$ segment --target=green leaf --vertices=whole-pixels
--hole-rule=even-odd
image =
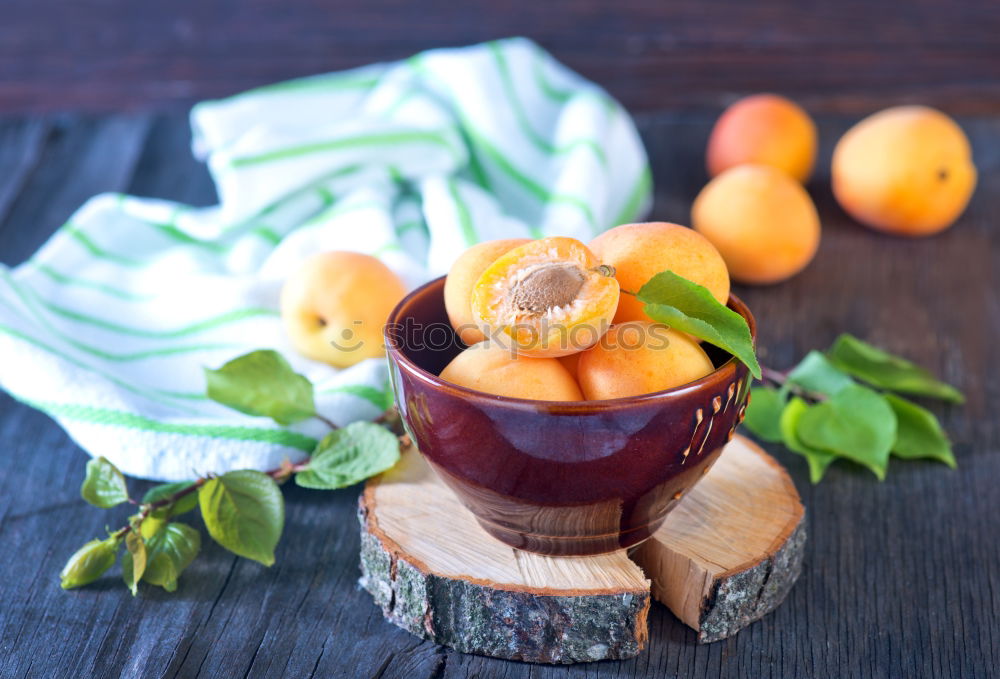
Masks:
[[[904,398],[890,394],[884,396],[895,413],[897,420],[897,433],[892,452],[896,457],[908,459],[920,459],[924,458],[937,460],[954,469],[957,465],[950,443],[937,418],[932,412]]]
[[[799,439],[810,447],[821,449],[849,459],[869,468],[880,480],[884,479],[890,452],[896,438],[896,416],[883,395],[865,387],[854,385],[843,389],[827,400],[813,406],[801,415],[796,430]]]
[[[114,564],[117,556],[119,539],[112,537],[103,540],[95,539],[85,544],[71,556],[60,573],[60,584],[63,589],[70,589],[88,584],[96,580]]]
[[[806,401],[798,397],[793,397],[789,402],[782,413],[780,420],[780,427],[784,444],[791,450],[805,457],[810,471],[810,479],[813,484],[818,484],[835,457],[832,453],[814,448],[804,443],[798,435],[798,428],[802,417],[810,408]]]
[[[161,529],[167,523],[167,519],[161,519],[151,514],[150,516],[143,520],[140,526],[140,535],[147,541]]]
[[[146,546],[141,536],[134,529],[125,536],[126,552],[122,560],[122,578],[134,597],[137,593],[139,581],[143,578],[147,563],[147,553]]]
[[[177,580],[186,567],[191,563],[200,550],[201,540],[199,532],[190,526],[180,523],[172,522],[167,524],[146,542],[147,554],[147,564],[141,580],[162,587],[169,592],[176,591]],[[129,555],[123,556],[123,571]]]
[[[760,439],[771,442],[781,442],[783,438],[780,426],[781,415],[785,408],[785,396],[776,389],[769,387],[753,387],[750,392],[750,402],[747,408],[744,424],[748,429]]]
[[[900,357],[892,355],[857,338],[848,334],[842,334],[827,353],[832,363],[845,372],[874,386],[892,391],[931,397],[957,403],[964,403],[964,396],[955,388],[934,378],[928,371]]]
[[[652,319],[699,338],[732,354],[747,365],[754,377],[760,378],[761,374],[748,324],[742,316],[717,301],[705,287],[694,283],[670,271],[664,271],[652,277],[636,294],[637,298],[645,304],[644,310]]]
[[[86,475],[80,490],[82,498],[92,505],[102,508],[110,508],[127,501],[129,497],[125,480],[120,471],[109,461],[105,457],[91,458],[86,465]]]
[[[162,507],[152,511],[151,516],[162,520],[183,514],[196,508],[198,504],[197,493],[190,493],[177,500],[172,506]],[[142,499],[142,504],[148,504],[162,500],[191,486],[193,482],[189,481],[183,481],[163,484],[155,486],[145,493]]]
[[[307,378],[294,372],[290,365],[278,352],[271,350],[258,350],[232,360],[217,370],[205,369],[208,397],[216,401],[245,414],[270,417],[280,424],[287,425],[313,417],[315,413],[313,386]]]
[[[280,538],[284,522],[284,507],[282,495],[274,479],[258,471],[242,470],[230,472],[209,480],[201,488],[198,494],[201,511],[207,528],[213,539],[230,551],[268,566],[274,564],[274,550]]]
[[[295,479],[299,486],[316,489],[332,489],[350,486],[391,468],[399,459],[400,455],[398,438],[384,427],[370,422],[355,422],[332,432],[319,443],[306,469],[296,474]]]
[[[832,364],[821,352],[813,350],[809,352],[797,366],[788,374],[787,382],[801,387],[807,391],[832,396],[845,388],[855,384],[851,378]]]

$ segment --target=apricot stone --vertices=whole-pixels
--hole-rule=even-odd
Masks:
[[[818,248],[820,237],[820,222],[815,206],[804,188],[782,171],[764,165],[743,165],[727,170],[706,185],[696,199],[692,208],[692,222],[695,229],[712,243],[721,254],[733,279],[748,284],[769,284],[783,280],[801,271],[813,258]]]
[[[466,345],[472,345],[485,339],[485,335],[478,327],[471,310],[471,299],[473,287],[485,270],[499,257],[512,249],[530,241],[518,238],[488,241],[472,246],[456,259],[447,276],[444,288],[445,305],[451,324]]]
[[[741,99],[729,106],[717,121],[709,138],[706,162],[709,175],[715,177],[731,167],[743,164],[764,164],[782,170],[799,182],[805,182],[811,174],[815,163],[817,144],[817,133],[815,123],[802,108],[786,98],[772,94],[758,94]]]
[[[552,237],[528,242],[502,255],[482,273],[473,290],[471,307],[475,320],[490,330],[491,341],[506,341],[512,348],[522,355],[536,357],[558,357],[583,350],[597,342],[610,325],[619,301],[618,282],[599,266],[600,262],[586,246],[572,238]]]
[[[339,367],[348,367],[362,360],[384,356],[383,328],[391,311],[406,293],[406,286],[392,271],[376,258],[358,252],[334,251],[315,255],[306,260],[299,269],[286,280],[281,293],[280,304],[282,319],[287,334],[294,348],[304,356]]]
[[[494,341],[484,341],[467,348],[450,362],[439,375],[443,380],[474,390],[506,397],[547,401],[573,401],[582,400],[582,395],[576,382],[559,360],[552,358],[534,358],[513,354],[510,349]]]
[[[889,233],[910,236],[926,236],[942,231],[951,225],[965,209],[977,183],[977,171],[972,161],[970,144],[962,129],[948,116],[934,109],[922,106],[901,106],[884,110],[861,121],[848,131],[837,144],[832,158],[832,184],[834,195],[844,210],[861,223]]]
[[[578,380],[586,400],[602,400],[630,397],[670,389],[699,379],[715,370],[711,360],[696,340],[683,333],[672,330],[661,324],[644,321],[633,321],[612,327],[601,342],[580,355],[578,367]]]
[[[728,300],[730,285],[729,274],[722,256],[706,238],[689,228],[664,221],[622,225],[611,229],[596,237],[588,246],[602,263],[615,267],[615,276],[623,290],[636,292],[657,273],[667,270],[707,288],[717,300],[724,304]],[[651,320],[643,310],[644,304],[632,296],[622,294],[614,319],[615,323],[637,320]]]

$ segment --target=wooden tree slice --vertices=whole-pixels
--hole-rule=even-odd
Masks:
[[[646,644],[650,586],[641,569],[622,552],[584,558],[543,556],[512,549],[488,535],[414,450],[409,450],[394,469],[368,483],[360,501],[362,582],[390,621],[414,634],[461,651],[530,662],[565,663],[634,657]]]
[[[360,499],[362,583],[389,620],[416,635],[465,652],[533,662],[566,663],[632,657],[646,644],[650,592],[699,633],[699,641],[712,641],[730,635],[780,604],[799,573],[804,539],[804,511],[786,471],[761,449],[740,436],[735,438],[708,474],[668,516],[664,526],[628,556],[624,551],[590,557],[548,557],[512,549],[488,535],[414,450],[406,451],[395,469],[368,483]]]
[[[806,535],[805,512],[793,483],[784,468],[758,446],[740,435],[733,439],[703,481],[695,486],[669,515],[661,528],[651,538],[633,550],[632,556],[652,580],[654,597],[669,608],[678,618],[697,631],[700,643],[724,639],[772,610],[781,603],[800,573]]]

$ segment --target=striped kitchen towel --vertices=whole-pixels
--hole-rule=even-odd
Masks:
[[[392,403],[384,359],[372,359],[342,371],[297,356],[284,336],[277,311],[281,281],[309,254],[334,249],[359,251],[379,257],[412,287],[446,272],[453,259],[470,245],[486,239],[564,235],[587,240],[605,228],[643,216],[651,201],[651,179],[643,147],[629,115],[600,88],[572,73],[527,39],[511,39],[464,48],[427,51],[401,62],[291,81],[196,105],[191,113],[194,152],[208,163],[220,200],[217,206],[199,209],[172,202],[106,194],[91,199],[27,262],[11,270],[0,264],[0,385],[18,399],[51,415],[88,454],[106,456],[129,475],[169,481],[238,468],[266,469],[306,455],[325,428],[313,420],[285,429],[266,419],[242,415],[205,399],[203,370],[257,348],[275,348],[317,386],[317,409],[339,424],[376,416]]]

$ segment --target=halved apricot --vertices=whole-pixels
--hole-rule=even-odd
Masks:
[[[490,340],[512,345],[519,354],[535,357],[557,357],[581,351],[595,344],[607,330],[618,306],[619,286],[610,269],[603,267],[591,251],[578,240],[565,237],[550,237],[526,243],[502,255],[482,273],[473,290],[472,311],[477,321],[490,330]]]

